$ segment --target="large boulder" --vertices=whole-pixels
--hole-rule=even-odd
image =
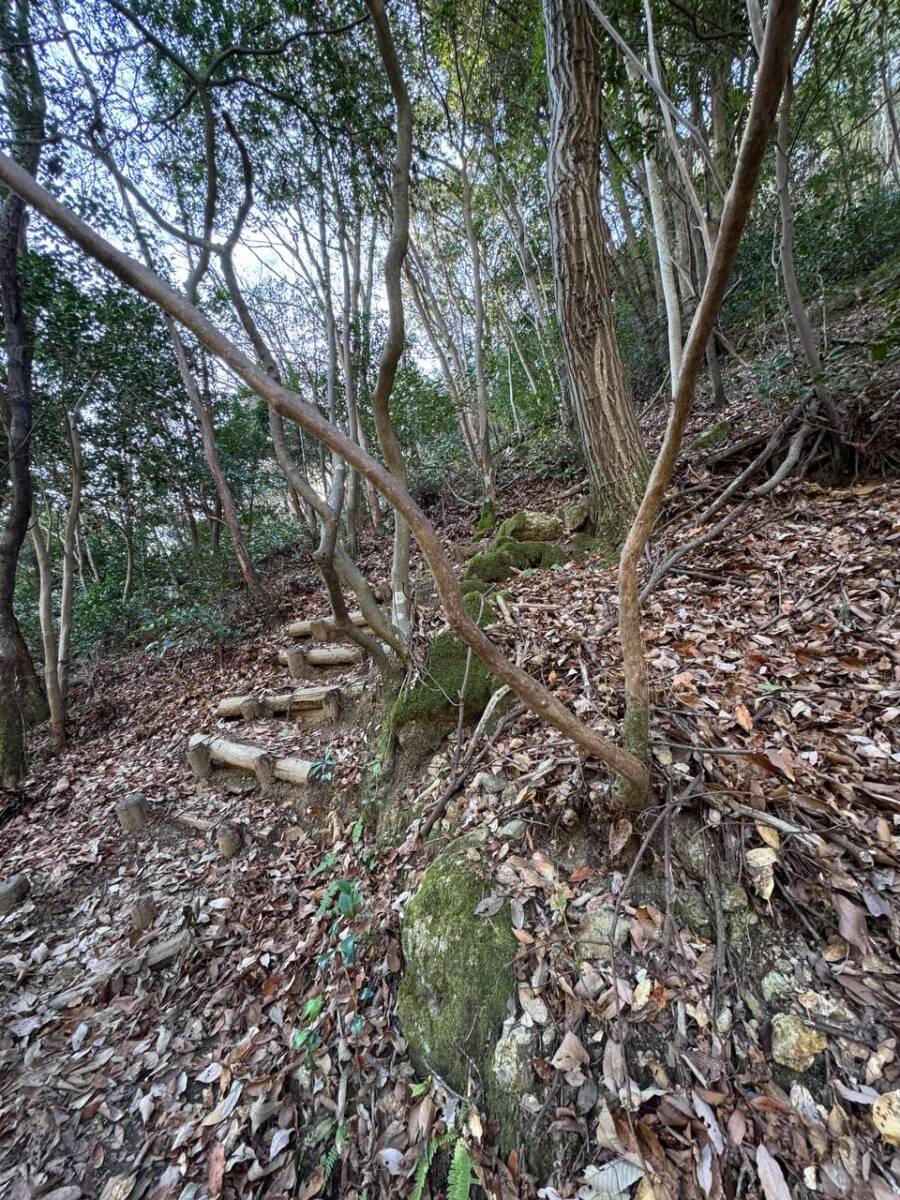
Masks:
[[[531,541],[554,542],[564,534],[563,521],[556,514],[530,510],[523,510],[502,522],[498,530],[498,538],[510,538],[517,541]]]
[[[423,1077],[435,1071],[456,1091],[466,1096],[470,1074],[485,1082],[492,1073],[495,1051],[515,989],[514,962],[517,944],[512,932],[509,905],[505,903],[493,916],[478,916],[475,910],[488,893],[487,868],[482,851],[471,838],[456,843],[432,862],[406,909],[401,930],[405,967],[398,998],[398,1016],[412,1062]]]

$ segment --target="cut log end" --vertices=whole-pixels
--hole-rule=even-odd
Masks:
[[[122,829],[128,832],[136,832],[145,826],[150,820],[150,809],[145,796],[141,793],[135,792],[127,796],[115,806],[116,816]]]
[[[211,773],[212,767],[210,752],[205,742],[199,741],[190,745],[188,751],[188,760],[194,776],[199,779],[208,779]]]
[[[228,860],[233,859],[241,850],[243,843],[242,835],[239,829],[231,825],[223,824],[217,829],[216,838],[217,848],[222,857]]]

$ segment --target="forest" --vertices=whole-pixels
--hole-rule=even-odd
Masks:
[[[0,1196],[16,1200],[479,1200],[888,1200],[900,1193],[900,11],[888,0],[179,0],[0,0]]]

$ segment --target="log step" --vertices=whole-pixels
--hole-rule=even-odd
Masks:
[[[335,720],[339,717],[344,695],[340,688],[322,687],[311,687],[284,693],[264,693],[227,697],[218,702],[215,715],[220,718],[241,718],[251,720],[283,714],[288,717],[299,714],[310,719],[324,719]]]
[[[299,638],[314,637],[318,629],[325,635],[321,640],[326,640],[328,632],[335,632],[335,623],[333,618],[322,618],[310,620],[299,620],[285,625],[285,631],[288,636]],[[348,614],[351,621],[354,625],[369,632],[368,622],[359,609]]]
[[[364,661],[366,656],[364,651],[358,647],[334,645],[315,645],[308,648],[292,647],[279,652],[278,661],[289,668],[292,678],[303,678],[311,668],[320,668],[340,666],[361,665]]]
[[[274,779],[301,785],[316,779],[318,764],[292,756],[277,756],[260,748],[218,737],[202,734],[193,734],[188,742],[188,760],[196,777],[205,779],[210,776],[213,765],[224,765],[255,773],[262,789],[266,789]]]

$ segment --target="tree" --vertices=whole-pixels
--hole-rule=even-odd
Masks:
[[[3,416],[6,427],[11,491],[9,508],[0,540],[0,785],[11,785],[23,774],[25,763],[23,720],[17,693],[17,669],[22,653],[13,607],[16,572],[20,551],[31,519],[32,501],[30,454],[32,431],[32,366],[34,350],[33,330],[24,306],[21,270],[27,220],[25,205],[14,191],[6,195],[0,215],[0,280],[5,338],[7,379]],[[28,0],[1,0],[0,5],[0,48],[4,97],[13,137],[12,156],[32,177],[37,172],[44,133],[45,102],[30,38]]]
[[[552,125],[547,170],[557,312],[570,384],[572,404],[588,470],[595,521],[613,546],[619,544],[642,496],[647,468],[646,456],[624,373],[613,320],[608,265],[598,201],[599,166],[601,153],[600,74],[592,24],[585,0],[544,0],[544,24]]]

